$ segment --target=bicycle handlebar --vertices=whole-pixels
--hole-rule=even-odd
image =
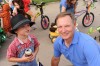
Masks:
[[[32,5],[34,5],[39,8],[39,7],[43,7],[45,4],[45,2],[41,2],[40,4],[35,3],[37,2],[32,1]]]

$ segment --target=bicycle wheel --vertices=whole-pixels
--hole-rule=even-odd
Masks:
[[[48,16],[43,16],[41,19],[41,26],[44,30],[48,29],[50,23],[49,18]]]
[[[93,23],[94,19],[94,15],[91,11],[90,14],[86,13],[82,20],[82,23],[84,27],[88,27]]]

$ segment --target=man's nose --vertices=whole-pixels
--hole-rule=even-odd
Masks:
[[[62,27],[62,32],[65,32],[65,27]]]

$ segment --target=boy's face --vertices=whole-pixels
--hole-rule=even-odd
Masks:
[[[19,37],[19,35],[24,36],[28,36],[30,32],[30,30],[31,28],[29,24],[26,24],[18,28],[15,32],[15,34],[16,32]]]

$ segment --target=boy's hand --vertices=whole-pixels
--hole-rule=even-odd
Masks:
[[[22,59],[23,62],[29,62],[33,61],[32,54],[31,56],[27,56],[26,58],[25,54],[24,54],[21,59]]]
[[[35,59],[36,55],[35,53],[32,53],[31,58],[33,61]]]

